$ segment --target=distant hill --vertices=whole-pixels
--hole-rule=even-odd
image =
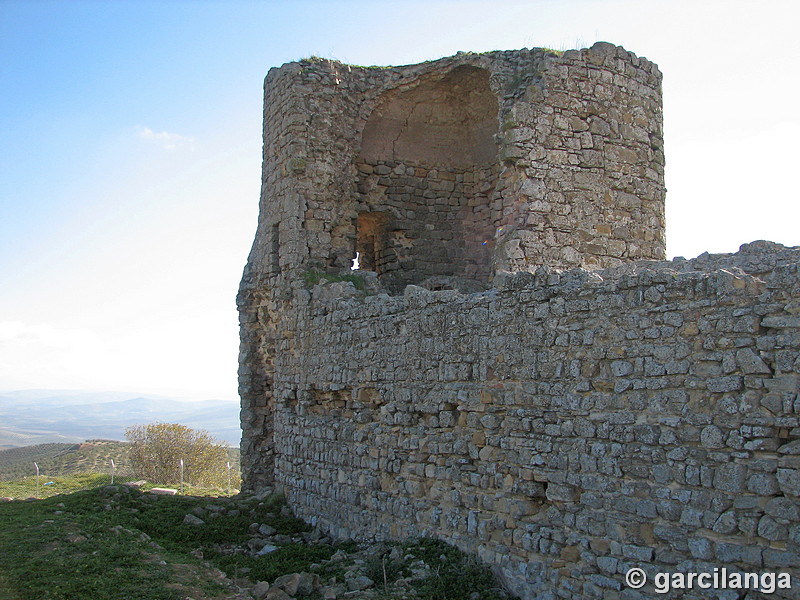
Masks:
[[[238,402],[227,400],[210,400],[191,402],[165,397],[114,392],[102,393],[65,390],[25,390],[0,393],[0,448],[11,448],[48,443],[76,443],[88,439],[124,440],[124,430],[131,425],[159,422],[179,423],[195,429],[206,430],[219,441],[238,447],[241,436]]]

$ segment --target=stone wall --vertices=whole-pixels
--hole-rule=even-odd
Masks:
[[[653,64],[608,43],[558,55],[542,50],[461,55],[410,67],[371,69],[323,61],[295,63],[270,71],[265,84],[264,176],[258,232],[240,289],[243,476],[248,489],[279,484],[297,513],[341,538],[434,536],[451,542],[491,563],[522,598],[652,598],[653,586],[638,591],[624,589],[623,575],[632,565],[655,572],[782,569],[798,575],[800,534],[800,353],[800,250],[757,241],[733,255],[704,255],[693,260],[663,260],[663,156],[661,148],[660,74]],[[697,589],[685,598],[706,598],[709,592]],[[363,270],[349,270],[357,252]]]
[[[800,249],[791,249],[770,275],[759,279],[734,267],[742,256],[728,257],[727,270],[695,271],[695,262],[655,263],[612,271],[540,271],[503,276],[494,290],[472,294],[407,287],[402,298],[360,293],[349,283],[328,283],[297,294],[297,336],[277,349],[275,383],[276,476],[298,514],[343,538],[433,536],[451,541],[499,568],[512,589],[525,598],[610,598],[621,589],[625,571],[635,565],[650,572],[709,571],[716,567],[761,571],[800,567],[800,521],[798,517],[800,410],[800,290],[797,283]],[[763,245],[743,248],[745,261]]]
[[[381,283],[394,293],[401,293],[406,285],[420,283],[430,277],[459,276],[487,283],[490,276],[495,232],[488,203],[497,171],[490,166],[470,168],[430,168],[410,162],[381,161],[359,163],[359,192],[365,199],[357,223],[359,233],[367,231],[368,220],[373,220],[374,234],[367,236],[359,235],[358,251],[360,268],[380,272]]]

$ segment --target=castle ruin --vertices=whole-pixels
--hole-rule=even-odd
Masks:
[[[510,589],[525,600],[560,598],[652,598],[653,587],[626,589],[623,575],[632,567],[657,572],[732,570],[791,572],[795,596],[782,589],[774,597],[800,597],[800,422],[800,249],[755,241],[734,254],[665,261],[661,74],[654,63],[602,41],[587,49],[556,53],[543,49],[459,55],[417,65],[369,69],[314,58],[270,70],[265,82],[263,180],[258,229],[238,297],[241,327],[242,467],[247,489],[279,485],[297,514],[340,538],[437,537],[476,554],[501,574]],[[681,597],[707,598],[708,590],[693,590]]]

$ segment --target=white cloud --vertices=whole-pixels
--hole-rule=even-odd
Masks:
[[[65,348],[74,349],[78,347],[82,349],[95,346],[98,340],[94,333],[85,329],[67,329],[54,327],[46,323],[28,324],[22,321],[5,321],[0,323],[0,350],[7,351],[8,348],[36,345],[51,348]]]
[[[194,150],[195,146],[195,138],[165,131],[157,132],[148,127],[138,127],[138,137],[157,144],[165,150],[172,150],[183,149]]]
[[[0,389],[72,389],[118,391],[131,391],[197,398],[236,398],[236,348],[238,344],[234,312],[219,315],[205,306],[196,307],[179,318],[147,310],[148,317],[138,319],[132,305],[118,309],[131,317],[130,327],[104,328],[102,323],[93,328],[73,327],[56,323],[36,323],[19,320],[0,321]],[[206,318],[209,322],[206,327],[198,327]]]
[[[0,385],[6,388],[43,387],[69,387],[82,384],[97,366],[101,366],[106,354],[105,346],[95,332],[87,329],[58,327],[45,323],[31,323],[15,320],[0,322]]]
[[[741,244],[763,239],[791,246],[800,245],[800,236],[796,224],[799,216],[797,191],[787,184],[787,176],[795,167],[797,152],[794,142],[800,134],[800,122],[785,120],[755,131],[741,131],[735,128],[719,132],[712,138],[686,138],[675,140],[667,157],[667,232],[668,256],[694,257],[703,252],[735,252]]]

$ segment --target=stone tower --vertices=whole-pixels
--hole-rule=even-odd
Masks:
[[[273,354],[289,341],[277,341],[290,326],[293,293],[308,272],[349,273],[355,259],[362,270],[374,271],[382,288],[394,296],[410,284],[475,291],[490,286],[497,272],[534,271],[539,267],[597,269],[639,259],[664,259],[665,247],[661,74],[656,65],[612,44],[599,42],[588,49],[558,53],[544,49],[460,54],[439,60],[403,67],[357,67],[316,58],[271,69],[265,80],[262,193],[257,234],[243,278],[238,301],[242,322],[241,394],[243,399],[245,480],[252,486],[273,479],[271,391]]]
[[[558,53],[542,49],[459,55],[413,66],[372,69],[313,59],[271,70],[265,82],[264,170],[258,231],[238,295],[241,323],[242,462],[246,488],[275,485],[284,491],[295,513],[338,538],[437,537],[476,554],[501,574],[509,588],[524,599],[640,597],[623,590],[625,570],[635,565],[649,574],[720,567],[752,573],[785,569],[800,588],[800,251],[763,241],[744,245],[737,254],[665,261],[661,75],[655,65],[609,43]],[[707,597],[703,589],[682,596],[694,600]],[[654,597],[652,582],[641,597]]]
[[[598,43],[589,49],[559,54],[541,49],[479,54],[466,53],[414,66],[366,69],[318,59],[272,68],[265,83],[263,186],[258,234],[245,277],[244,289],[298,269],[346,270],[358,253],[361,268],[377,272],[382,284],[395,294],[430,277],[461,277],[488,283],[496,271],[533,270],[539,266],[601,268],[632,260],[665,258],[661,74],[655,65],[611,44]]]
[[[459,55],[417,65],[386,68],[363,68],[315,58],[271,69],[265,81],[263,170],[259,225],[239,294],[244,354],[241,370],[245,461],[245,476],[251,485],[272,479],[270,452],[270,368],[276,341],[262,338],[275,335],[281,305],[285,307],[303,274],[315,268],[328,273],[347,273],[356,258],[359,268],[376,272],[381,285],[391,294],[401,293],[405,285],[426,283],[432,288],[487,286],[499,271],[533,271],[540,266],[602,268],[637,259],[663,259],[665,248],[661,74],[656,65],[617,46],[601,42],[588,49],[557,53],[542,49]],[[260,320],[265,327],[247,326]]]

